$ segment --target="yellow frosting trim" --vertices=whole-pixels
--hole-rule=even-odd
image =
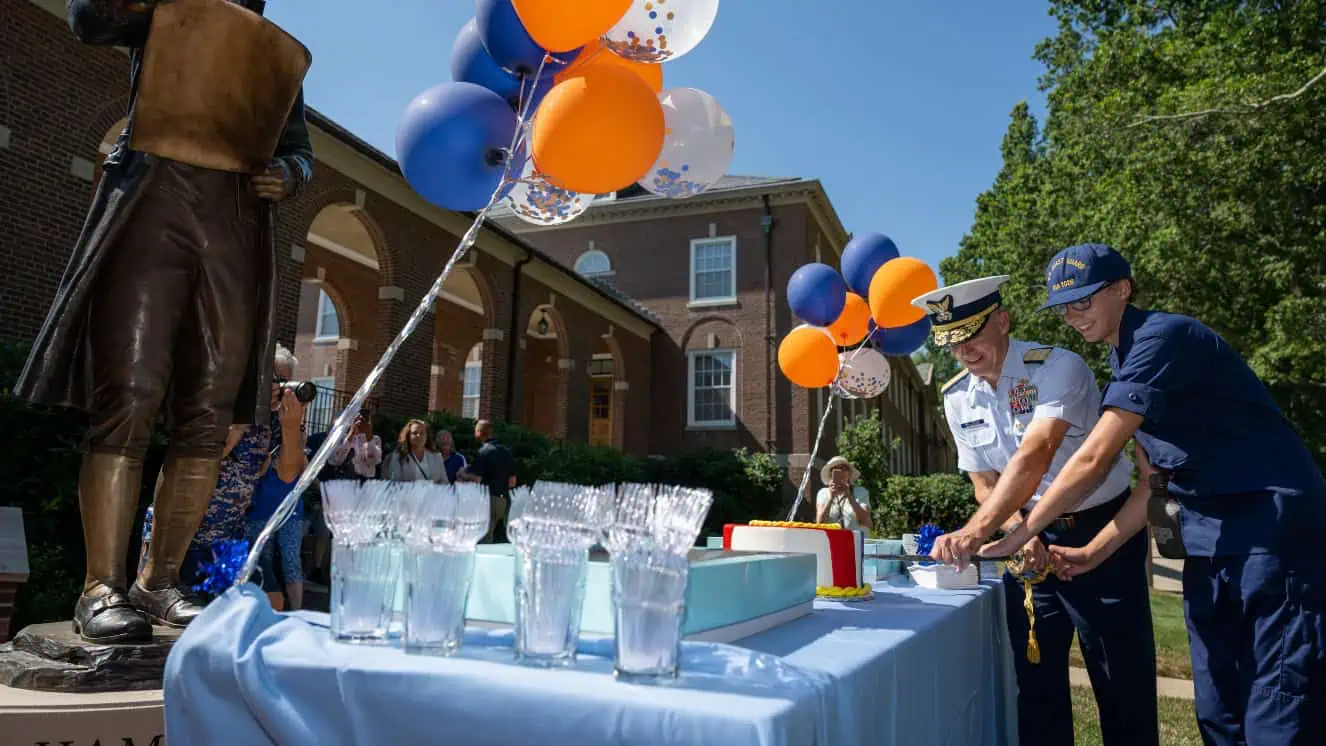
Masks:
[[[751,526],[814,529],[826,530],[831,529],[841,529],[840,525],[836,523],[816,523],[804,522],[752,520],[747,524]]]
[[[863,597],[868,595],[872,592],[872,588],[870,584],[866,584],[856,587],[829,587],[817,586],[816,591],[817,596],[836,598],[848,598]]]

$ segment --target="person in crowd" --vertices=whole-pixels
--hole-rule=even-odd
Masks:
[[[446,480],[446,469],[441,455],[430,448],[429,426],[423,420],[412,419],[400,430],[396,450],[385,460],[384,475],[386,479],[398,481],[413,481],[424,480],[442,483]]]
[[[1070,351],[1011,338],[1011,318],[1002,305],[1000,290],[1008,275],[970,280],[930,292],[912,301],[931,317],[934,343],[949,349],[965,369],[943,386],[943,407],[958,450],[958,468],[968,473],[981,506],[965,526],[936,539],[930,555],[946,563],[976,548],[999,527],[1015,532],[1022,512],[1038,502],[1082,445],[1097,420],[1101,395],[1086,361]],[[1076,632],[1098,706],[1103,744],[1110,746],[1156,746],[1159,742],[1155,649],[1150,609],[1146,537],[1137,535],[1088,582],[1065,582],[1050,575],[1033,584],[1034,630],[1024,608],[1026,587],[1009,573],[1005,573],[1006,621],[1015,655],[1019,733],[1022,746],[1054,746],[1074,743],[1073,710],[1069,677],[1069,652]],[[1046,545],[1082,546],[1119,515],[1130,499],[1130,467],[1116,452],[1065,519],[1040,526],[1025,546],[1023,572],[1041,576],[1048,572]]]
[[[1247,363],[1219,334],[1193,317],[1138,308],[1131,302],[1136,291],[1129,262],[1113,248],[1095,243],[1065,248],[1052,259],[1045,274],[1049,297],[1042,308],[1052,308],[1088,342],[1109,344],[1112,378],[1103,398],[1103,410],[1083,444],[1062,468],[1025,520],[1000,541],[979,549],[983,555],[1015,551],[1091,493],[1129,440],[1135,440],[1135,457],[1143,471],[1152,470],[1150,500],[1134,500],[1084,546],[1050,547],[1076,585],[1108,571],[1107,564],[1142,538],[1149,516],[1159,550],[1167,557],[1184,559],[1183,588],[1199,728],[1206,746],[1263,745],[1291,746],[1326,743],[1326,566],[1322,561],[1321,538],[1326,532],[1326,479],[1306,446]]]
[[[365,407],[356,417],[350,432],[345,441],[334,450],[328,460],[329,464],[338,467],[349,467],[336,470],[336,476],[344,478],[357,478],[361,480],[376,478],[379,466],[383,460],[383,452],[381,438],[373,433],[371,414]]]
[[[496,439],[493,422],[481,419],[476,422],[474,434],[481,445],[474,462],[466,466],[459,474],[459,478],[467,481],[481,483],[489,489],[491,510],[489,530],[483,541],[501,543],[506,541],[505,521],[507,516],[509,494],[517,485],[517,461],[510,449]]]
[[[279,415],[280,387],[292,379],[297,360],[290,350],[278,344],[274,356],[270,399],[271,411],[267,421],[250,425],[235,425],[230,428],[219,467],[217,481],[204,518],[181,567],[181,581],[189,587],[202,583],[199,568],[214,560],[215,548],[222,541],[244,539],[255,488],[273,448],[280,443],[284,432]],[[145,515],[140,563],[145,561],[154,518],[154,506],[149,506]]]
[[[448,483],[454,484],[459,476],[460,471],[467,466],[467,462],[463,454],[455,450],[453,434],[447,430],[440,430],[435,439],[435,445],[436,449],[442,457],[445,467]]]
[[[816,499],[816,523],[836,523],[845,529],[869,531],[874,527],[869,506],[869,495],[866,489],[854,484],[859,478],[859,473],[853,464],[841,455],[831,459],[821,470],[821,479],[825,486],[819,490]]]
[[[270,451],[260,471],[260,475],[254,488],[252,504],[248,514],[247,538],[253,542],[292,490],[307,464],[307,454],[302,430],[306,406],[291,393],[274,387],[273,395],[281,432],[281,443]],[[303,594],[302,542],[306,529],[303,499],[296,502],[295,509],[264,548],[260,557],[262,587],[277,610],[302,608]]]

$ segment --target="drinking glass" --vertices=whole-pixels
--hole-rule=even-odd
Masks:
[[[678,674],[686,591],[689,575],[689,560],[685,555],[646,549],[616,553],[611,561],[615,610],[614,676],[625,681],[644,681],[676,678]]]
[[[515,653],[517,661],[537,666],[569,665],[574,661],[580,626],[588,566],[588,550],[579,546],[560,549],[536,546],[515,549]]]
[[[330,600],[331,634],[335,640],[357,643],[380,643],[386,640],[390,614],[389,568],[383,562],[385,555],[375,545],[390,517],[389,507],[396,488],[393,483],[380,481],[334,480],[322,484],[326,519],[333,535]]]
[[[472,579],[476,544],[487,532],[489,517],[489,496],[486,488],[478,484],[431,485],[412,504],[413,511],[409,527],[404,534],[404,562],[406,570],[403,646],[407,653],[439,655],[452,655],[460,650],[465,631],[465,610]]]

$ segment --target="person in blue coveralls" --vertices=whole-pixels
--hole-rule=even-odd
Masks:
[[[998,292],[1007,275],[972,280],[936,290],[912,300],[930,316],[935,344],[949,349],[965,369],[942,387],[945,414],[957,446],[959,468],[968,473],[981,506],[966,527],[937,538],[931,556],[949,562],[963,545],[978,548],[1001,524],[1009,532],[1067,464],[1097,421],[1101,395],[1091,371],[1082,358],[1070,351],[1010,338],[1011,320]],[[1148,546],[1145,536],[1136,536],[1088,579],[1066,584],[1047,574],[1047,544],[1084,545],[1114,518],[1129,498],[1131,470],[1126,460],[1115,458],[1074,513],[1046,526],[1025,544],[1023,571],[1041,578],[1032,588],[1035,621],[1034,634],[1024,606],[1025,587],[1010,574],[1005,574],[1006,620],[1016,660],[1019,735],[1022,746],[1059,746],[1073,743],[1074,733],[1068,655],[1076,631],[1098,704],[1103,741],[1109,746],[1157,746],[1158,740],[1155,652],[1146,566]]]
[[[1053,258],[1045,275],[1050,295],[1043,308],[1055,308],[1087,341],[1109,343],[1112,378],[1104,396],[1104,410],[1087,439],[1021,525],[1002,540],[979,550],[992,555],[1016,549],[1089,494],[1129,439],[1136,439],[1139,466],[1153,470],[1149,501],[1134,501],[1085,548],[1050,548],[1076,583],[1096,572],[1149,522],[1162,555],[1184,559],[1183,591],[1192,658],[1198,725],[1207,746],[1326,744],[1326,580],[1321,543],[1326,531],[1326,480],[1302,440],[1241,356],[1213,330],[1190,316],[1140,309],[1129,302],[1135,291],[1129,263],[1113,248],[1089,243],[1064,249]]]

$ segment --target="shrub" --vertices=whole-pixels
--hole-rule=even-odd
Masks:
[[[946,531],[953,531],[962,526],[974,513],[977,507],[973,487],[964,476],[957,474],[934,474],[914,477],[895,476],[889,480],[883,499],[876,503],[873,514],[877,535],[897,537],[904,533],[913,532],[924,523],[934,523]]]

